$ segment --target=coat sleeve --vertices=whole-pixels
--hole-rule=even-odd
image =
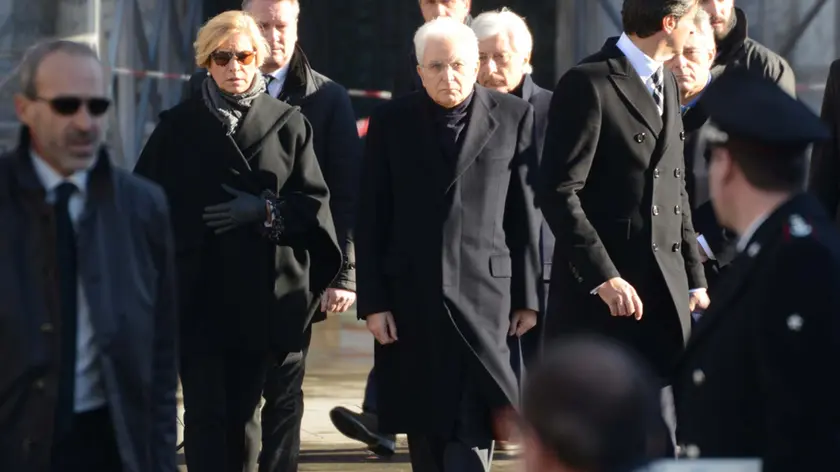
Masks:
[[[556,238],[554,251],[560,251],[577,269],[587,290],[593,290],[609,279],[620,276],[601,239],[582,207],[577,193],[585,186],[597,149],[601,127],[601,105],[598,93],[591,79],[578,70],[572,69],[561,78],[553,94],[548,117],[549,123],[539,177],[539,193],[543,215]]]
[[[835,256],[826,249],[804,238],[795,240],[776,254],[775,267],[766,278],[772,282],[764,297],[764,302],[753,314],[755,336],[751,337],[754,356],[759,362],[757,374],[760,382],[764,409],[763,423],[766,427],[763,463],[764,471],[821,470],[828,464],[836,462],[836,453],[840,440],[836,433],[840,418],[837,400],[840,396],[840,384],[832,373],[837,371],[836,359],[840,358],[840,327],[837,316],[837,308],[840,304],[840,273]]]
[[[505,205],[504,224],[506,239],[511,259],[511,307],[513,311],[524,309],[540,311],[540,298],[542,279],[542,267],[539,235],[542,219],[535,200],[535,181],[539,165],[535,139],[534,110],[530,105],[528,110],[519,125],[517,153],[512,162],[511,176]]]
[[[153,218],[148,232],[158,274],[158,282],[153,334],[153,348],[151,393],[150,404],[152,408],[152,437],[150,441],[153,469],[162,472],[177,472],[176,455],[172,445],[176,442],[176,425],[175,420],[177,413],[176,391],[178,382],[177,369],[177,315],[175,253],[170,217],[165,195],[160,191],[153,195],[155,205]]]
[[[361,160],[362,148],[355,122],[355,117],[349,96],[339,84],[331,83],[333,100],[330,109],[331,115],[327,128],[326,156],[321,156],[325,178],[331,193],[330,202],[339,244],[343,250],[344,258],[341,270],[332,287],[356,291],[355,256],[353,229],[358,189],[358,177]]]
[[[840,97],[840,91],[838,87],[840,79],[840,60],[834,62],[831,66],[824,94],[821,113],[821,118],[831,131],[831,139],[816,146],[813,153],[810,171],[809,187],[811,192],[821,201],[829,215],[833,218],[837,214],[840,201],[840,143],[837,131],[840,126],[840,116],[838,116],[837,101]]]
[[[780,88],[781,88],[790,95],[795,98],[797,95],[795,74],[792,67],[787,62],[780,58],[779,59],[779,65],[780,71],[778,75],[775,79]]]
[[[390,295],[387,288],[386,277],[383,269],[393,212],[390,168],[383,140],[384,124],[380,114],[374,113],[370,121],[361,172],[359,202],[355,232],[357,259],[357,311],[359,319],[364,319],[369,315],[392,310]]]
[[[160,185],[166,191],[171,190],[168,187],[166,163],[167,136],[166,111],[160,114],[160,120],[145,144],[135,165],[133,172],[138,175],[142,176]]]
[[[267,230],[268,236],[275,244],[303,248],[307,250],[311,258],[310,271],[310,291],[318,295],[332,284],[341,267],[342,255],[337,241],[332,214],[330,208],[330,194],[313,148],[311,124],[298,111],[279,132],[281,141],[294,158],[292,171],[280,191],[275,204],[276,212],[273,226]]]

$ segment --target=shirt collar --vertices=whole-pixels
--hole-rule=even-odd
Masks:
[[[275,80],[282,84],[285,80],[288,74],[289,69],[290,71],[291,59],[284,66],[270,74]]]
[[[65,182],[73,183],[77,188],[81,194],[86,193],[88,180],[89,169],[78,171],[68,177],[62,176],[55,170],[39,155],[35,151],[30,151],[35,172],[47,192],[51,193],[61,184]]]
[[[772,212],[768,212],[755,219],[739,238],[736,248],[739,253],[745,249],[755,233],[767,219]]]
[[[682,110],[685,111],[695,106],[703,94],[705,90],[711,82],[712,78],[710,73],[706,84],[702,90],[687,104],[682,106]]]
[[[635,45],[625,33],[622,33],[615,45],[622,51],[641,78],[646,81],[658,70],[662,67],[662,63],[656,61],[652,58],[648,56]]]

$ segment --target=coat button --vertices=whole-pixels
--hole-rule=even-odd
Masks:
[[[658,245],[655,243],[653,243],[652,246],[653,251],[658,251]]]
[[[702,385],[705,381],[705,374],[701,369],[697,369],[693,371],[692,375],[692,379],[695,385],[698,386]]]
[[[655,204],[652,208],[652,214],[655,216],[659,215],[660,210],[658,206],[656,205]]]
[[[685,140],[685,136],[686,136],[684,131],[681,131],[680,134],[680,139],[684,141]]]
[[[681,213],[681,207],[678,205],[677,204],[674,208],[674,210],[675,214],[680,215]]]
[[[42,324],[40,328],[41,332],[46,333],[52,333],[54,330],[54,325],[51,323],[47,322]]]
[[[680,178],[681,176],[681,170],[680,168],[676,168],[674,171],[674,174],[675,178]]]
[[[696,459],[700,457],[700,450],[698,446],[693,444],[690,444],[685,447],[685,455],[690,459]]]
[[[679,252],[681,247],[680,243],[674,243],[672,247],[672,252]]]
[[[45,382],[43,379],[39,379],[35,381],[34,386],[37,390],[42,391],[44,390],[45,386]]]
[[[659,178],[660,174],[660,170],[657,168],[655,168],[653,172],[653,177],[655,178]]]
[[[33,445],[33,441],[29,438],[25,438],[22,442],[22,444],[21,444],[24,455],[29,455],[31,451],[31,446]]]
[[[642,143],[645,141],[646,135],[643,131],[642,133],[635,134],[634,138],[637,143]]]

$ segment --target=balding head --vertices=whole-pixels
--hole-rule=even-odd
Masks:
[[[534,470],[564,470],[587,471],[619,470],[647,463],[650,451],[666,440],[660,408],[659,390],[650,371],[634,355],[612,342],[598,338],[576,338],[559,342],[529,374],[523,394],[523,416],[531,433],[530,450],[525,453]]]

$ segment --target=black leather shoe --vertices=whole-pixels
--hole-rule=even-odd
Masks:
[[[332,422],[339,432],[350,438],[366,444],[371,451],[378,456],[389,457],[394,454],[396,447],[396,435],[383,434],[378,431],[378,420],[377,416],[371,413],[357,413],[343,407],[335,407],[330,412],[330,417]]]

